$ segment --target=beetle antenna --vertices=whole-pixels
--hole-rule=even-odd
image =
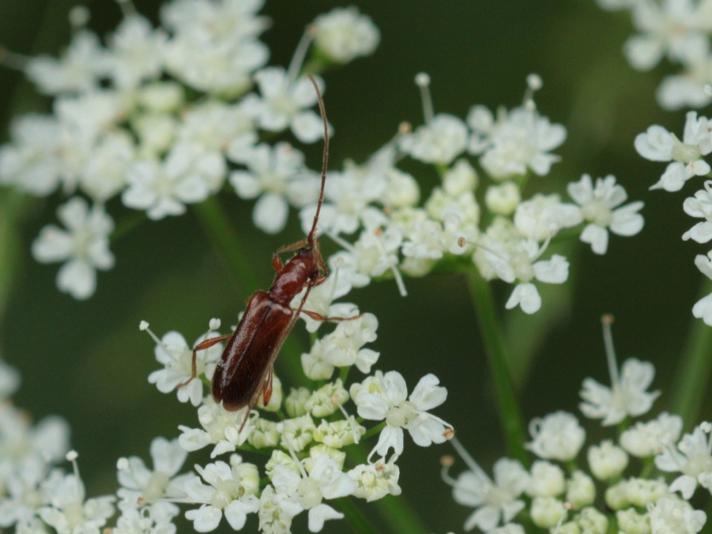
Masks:
[[[307,237],[307,241],[312,245],[316,232],[318,220],[324,199],[325,187],[329,156],[329,142],[328,121],[323,98],[318,84],[313,76],[309,75],[308,77],[315,89],[317,97],[319,111],[323,122],[324,136],[320,191],[317,206],[311,229]]]

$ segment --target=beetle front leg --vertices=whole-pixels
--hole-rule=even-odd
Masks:
[[[207,349],[230,338],[233,334],[229,334],[206,339],[199,343],[193,348],[191,364],[191,375],[189,379],[177,385],[177,388],[181,388],[185,386],[197,377],[197,351]]]

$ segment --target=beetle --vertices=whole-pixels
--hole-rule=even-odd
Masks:
[[[358,317],[326,317],[303,308],[311,290],[325,281],[328,276],[328,270],[320,252],[317,230],[318,221],[324,198],[329,152],[328,122],[324,102],[318,85],[312,76],[308,76],[317,94],[318,105],[324,128],[324,138],[320,189],[316,209],[311,228],[305,239],[280,248],[273,255],[272,264],[276,274],[268,291],[257,291],[249,297],[245,311],[236,329],[230,334],[207,339],[197,344],[193,349],[191,378],[184,385],[197,376],[196,365],[197,351],[204,350],[221,342],[228,341],[213,375],[212,386],[212,395],[226,410],[236,411],[248,406],[241,428],[245,425],[250,410],[258,403],[260,396],[266,406],[272,395],[273,365],[285,340],[293,328],[300,314],[304,313],[317,320],[352,320]],[[296,310],[291,308],[291,301],[305,289],[304,294]],[[295,253],[284,265],[280,255],[289,252]]]

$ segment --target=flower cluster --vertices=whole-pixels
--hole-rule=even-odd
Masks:
[[[78,471],[76,452],[69,450],[69,427],[63,419],[55,416],[47,417],[33,424],[27,413],[13,405],[11,397],[19,385],[19,374],[0,359],[0,529],[14,528],[14,532],[25,534],[47,532],[47,526],[62,534],[75,532],[98,533],[114,513],[115,496],[105,496],[87,499],[84,485]],[[65,459],[73,464],[74,469],[68,473],[61,465]]]
[[[635,148],[641,156],[648,160],[668,163],[660,178],[651,188],[674,192],[682,190],[688,181],[698,177],[709,177],[710,166],[704,158],[712,152],[712,120],[691,111],[687,113],[682,139],[659,125],[650,126],[647,131],[638,135],[635,140]],[[706,179],[702,188],[684,200],[683,209],[687,215],[699,220],[681,236],[684,241],[690,240],[709,247],[712,240],[712,181]],[[693,307],[692,312],[695,317],[704,321],[707,325],[712,326],[712,292],[698,301]],[[705,254],[698,254],[695,259],[695,265],[706,278],[712,280],[712,248]]]
[[[712,44],[710,40],[712,33],[712,15],[705,1],[689,0],[597,0],[599,5],[607,10],[629,10],[636,33],[625,42],[624,52],[632,67],[641,71],[651,70],[664,60],[679,66],[679,71],[664,78],[657,91],[657,100],[664,109],[702,108],[712,102],[712,97],[705,89],[706,85],[712,83]]]
[[[371,53],[379,42],[379,33],[373,23],[354,8],[339,8],[320,16],[308,27],[289,67],[267,66],[269,50],[259,37],[270,21],[259,14],[262,0],[174,0],[162,7],[159,27],[155,27],[127,0],[116,2],[123,10],[122,21],[104,42],[86,26],[90,16],[84,8],[75,8],[70,15],[74,30],[71,43],[59,58],[45,56],[26,58],[1,49],[0,59],[22,71],[42,93],[52,98],[52,114],[19,117],[12,127],[12,142],[0,148],[0,182],[36,196],[62,195],[69,198],[59,209],[59,218],[65,228],[45,227],[34,243],[33,254],[39,262],[63,262],[56,281],[59,289],[81,300],[90,297],[96,289],[96,270],[110,269],[115,262],[108,245],[113,230],[131,226],[134,217],[114,223],[108,208],[118,204],[144,213],[150,221],[183,214],[187,207],[229,188],[241,198],[258,200],[254,209],[254,223],[268,233],[283,229],[289,204],[301,207],[316,200],[316,175],[306,167],[302,153],[287,139],[275,143],[273,137],[282,131],[301,143],[312,143],[322,138],[322,122],[315,110],[316,94],[305,73],[318,71]]]
[[[373,314],[359,314],[354,305],[347,305],[352,320],[340,322],[332,331],[315,339],[309,351],[302,354],[301,361],[306,380],[305,385],[287,390],[275,375],[267,405],[262,398],[254,411],[247,407],[231,413],[204,391],[214,372],[224,346],[219,343],[196,353],[196,377],[191,370],[192,348],[178,332],[169,332],[159,339],[144,321],[140,326],[155,339],[155,357],[162,367],[148,377],[162,393],[176,392],[179,401],[192,403],[196,407],[199,427],[181,426],[177,442],[152,444],[155,469],[149,473],[138,458],[119,462],[120,504],[124,512],[145,514],[146,507],[169,501],[187,505],[186,515],[198,533],[215,530],[223,518],[235,530],[242,530],[250,514],[256,514],[260,531],[270,533],[289,532],[293,518],[304,511],[308,516],[309,530],[318,533],[326,520],[342,518],[344,514],[328,501],[349,496],[370,502],[391,495],[400,495],[398,459],[403,452],[406,432],[420,447],[444,442],[454,434],[451,426],[429,411],[446,401],[447,391],[433,374],[424,375],[410,392],[400,372],[371,371],[379,359],[379,353],[363,345],[375,341],[378,322]],[[378,438],[365,462],[349,466],[345,450],[377,434]],[[195,466],[193,473],[177,474],[188,453],[210,447],[211,464]],[[221,321],[211,320],[210,330],[198,338],[195,343],[216,337]],[[365,375],[347,385],[352,366]],[[262,467],[247,460],[252,454],[257,458],[269,456]],[[316,320],[305,314],[307,327]],[[318,293],[325,284],[314,289]]]
[[[480,105],[473,106],[465,120],[449,114],[434,114],[429,91],[429,77],[421,73],[415,79],[422,92],[425,123],[414,130],[403,124],[398,134],[363,164],[349,163],[342,171],[330,173],[320,224],[320,231],[343,249],[330,259],[340,279],[359,287],[384,276],[394,278],[402,295],[406,293],[404,275],[421,277],[437,267],[478,271],[486,280],[499,280],[513,286],[506,308],[520,307],[525,313],[535,313],[542,305],[537,283],[560,284],[568,279],[569,263],[563,255],[550,252],[550,245],[559,237],[578,235],[598,255],[608,250],[610,233],[631,237],[643,228],[642,202],[626,203],[627,194],[612,175],[595,179],[585,174],[566,188],[572,202],[565,202],[558,193],[524,195],[528,176],[545,177],[559,157],[552,153],[566,138],[565,128],[541,115],[534,104],[533,92],[542,86],[539,77],[531,74],[527,80],[529,87],[522,105],[511,110],[501,108],[495,113]],[[398,167],[409,158],[430,169],[429,185],[435,184],[425,199],[417,178]],[[310,205],[301,211],[304,230],[310,227],[315,208]]]
[[[452,442],[468,469],[455,478],[450,475],[453,457],[443,457],[443,478],[452,488],[455,501],[474,510],[463,525],[466,531],[478,528],[481,532],[503,534],[525,534],[524,525],[531,524],[555,534],[603,534],[610,532],[661,534],[693,534],[701,531],[707,520],[705,512],[696,509],[691,501],[696,494],[704,493],[706,500],[712,492],[712,423],[702,423],[689,433],[682,435],[683,422],[679,416],[664,412],[646,421],[634,421],[649,412],[659,392],[649,391],[655,372],[652,364],[631,358],[618,367],[612,343],[609,318],[604,318],[604,334],[610,377],[610,386],[589,378],[582,384],[580,409],[585,418],[601,420],[604,429],[613,430],[613,437],[586,446],[586,431],[573,413],[559,411],[533,420],[529,428],[531,439],[525,446],[536,458],[528,469],[518,461],[504,457],[495,463],[492,478],[485,472],[455,438]]]

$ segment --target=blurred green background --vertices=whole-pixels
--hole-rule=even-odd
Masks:
[[[526,73],[538,72],[545,84],[537,99],[541,112],[567,127],[569,135],[550,178],[532,180],[534,188],[563,192],[563,184],[587,172],[597,176],[613,172],[634,198],[646,201],[644,233],[632,239],[613,238],[608,255],[599,258],[581,247],[572,248],[572,278],[565,288],[546,292],[542,315],[505,314],[523,411],[527,419],[558,409],[577,410],[579,385],[587,375],[608,381],[598,320],[603,311],[616,314],[615,336],[619,354],[653,361],[658,371],[654,387],[664,390],[655,410],[669,403],[671,381],[691,326],[691,310],[702,280],[692,261],[701,248],[681,241],[680,236],[691,223],[681,210],[683,196],[647,191],[663,167],[640,159],[633,150],[633,137],[654,122],[680,132],[684,114],[660,112],[653,93],[666,68],[649,73],[633,72],[620,51],[631,28],[627,15],[600,11],[591,0],[452,1],[370,0],[358,4],[382,30],[382,44],[374,55],[327,74],[327,105],[336,133],[331,154],[334,168],[346,158],[361,160],[391,137],[400,121],[421,121],[420,102],[412,79],[419,70],[431,74],[435,110],[464,115],[473,103],[513,106],[521,101]],[[147,384],[147,374],[156,367],[152,343],[136,326],[146,318],[158,333],[177,328],[192,342],[214,316],[232,325],[249,290],[234,278],[191,214],[141,226],[112,244],[117,268],[99,275],[98,293],[88,302],[76,302],[55,289],[56,268],[37,264],[30,256],[29,245],[42,226],[53,220],[59,197],[36,201],[2,190],[0,196],[0,343],[3,356],[21,371],[24,380],[16,401],[37,417],[59,413],[71,423],[73,445],[80,453],[80,465],[92,495],[113,490],[115,460],[121,455],[147,454],[148,442],[157,435],[176,436],[178,423],[195,424],[194,411]],[[362,310],[375,312],[381,324],[375,348],[382,352],[379,368],[400,370],[411,385],[426,372],[435,372],[450,391],[447,403],[436,413],[454,424],[461,440],[487,469],[504,451],[481,341],[463,279],[453,276],[436,276],[408,281],[409,296],[405,306],[392,283],[377,284],[352,294]],[[67,10],[76,3],[70,0],[1,0],[0,5],[0,43],[22,54],[55,53],[68,41]],[[468,511],[452,502],[450,491],[439,479],[438,457],[450,447],[422,449],[410,444],[402,460],[401,486],[433,532],[460,531]],[[265,7],[274,24],[263,37],[272,50],[272,63],[286,65],[306,23],[342,1],[274,2]],[[222,198],[259,280],[266,286],[271,278],[270,255],[275,248],[298,237],[296,226],[273,238],[254,231],[250,221],[251,204]],[[6,139],[12,115],[49,107],[15,71],[0,70],[0,133]],[[91,1],[92,27],[103,33],[115,25],[121,15],[113,2]],[[160,1],[141,1],[137,7],[155,20]],[[129,214],[114,201],[108,210],[120,220]],[[417,177],[429,189],[437,177],[429,171]],[[318,166],[319,146],[308,153],[313,167]],[[706,402],[703,416],[712,418],[712,410]],[[328,532],[341,532],[344,526],[335,523]],[[500,303],[506,294],[497,286]]]

